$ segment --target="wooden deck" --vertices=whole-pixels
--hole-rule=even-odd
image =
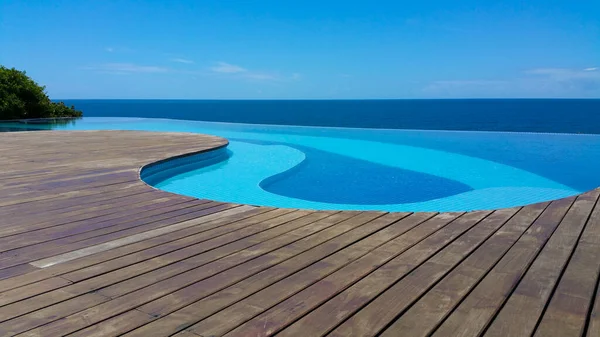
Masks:
[[[499,336],[600,336],[600,222],[599,189],[573,198],[519,208],[465,213],[396,213],[311,211],[235,205],[175,195],[153,189],[139,180],[139,167],[168,157],[225,146],[224,139],[198,135],[100,131],[86,132],[33,132],[0,134],[0,336],[213,336]]]

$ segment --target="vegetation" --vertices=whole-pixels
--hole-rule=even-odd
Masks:
[[[21,119],[53,118],[70,117],[82,117],[82,112],[75,109],[74,106],[68,107],[62,102],[57,103],[50,100],[45,91],[45,87],[39,85],[26,75],[25,71],[20,71],[14,68],[10,69],[0,65],[0,120]]]

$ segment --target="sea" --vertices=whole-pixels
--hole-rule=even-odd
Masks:
[[[95,99],[75,100],[61,100],[83,111],[85,117],[129,117],[160,118],[238,123],[337,127],[399,129],[534,132],[557,133],[577,133],[600,134],[600,99],[429,99],[407,100],[107,100]]]

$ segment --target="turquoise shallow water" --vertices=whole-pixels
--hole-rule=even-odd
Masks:
[[[600,136],[594,135],[395,130],[327,128],[234,124],[135,118],[84,118],[67,125],[26,125],[35,129],[104,130],[108,129],[191,132],[218,135],[230,140],[229,146],[219,151],[161,164],[143,178],[149,183],[170,192],[221,201],[280,207],[318,209],[402,211],[461,211],[510,207],[571,196],[600,186]],[[20,124],[12,123],[0,127],[18,128]]]

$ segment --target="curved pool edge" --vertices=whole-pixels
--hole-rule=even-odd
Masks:
[[[139,176],[142,181],[150,186],[154,187],[162,181],[171,177],[193,170],[198,167],[203,167],[212,165],[227,160],[231,155],[227,148],[227,144],[215,148],[172,157],[145,165],[139,169]]]
[[[176,194],[198,199],[197,197],[166,191],[159,188],[150,183],[149,184],[143,175],[154,175],[159,174],[163,171],[160,170],[161,165],[172,164],[175,162],[180,161],[193,160],[196,156],[200,157],[215,152],[224,151],[229,144],[228,140],[222,137],[211,135],[207,135],[194,133],[178,132],[166,132],[142,131],[143,132],[157,134],[162,134],[175,135],[179,134],[184,135],[209,137],[221,142],[219,144],[211,147],[203,148],[199,150],[184,152],[164,157],[161,159],[145,163],[138,167],[137,172],[138,179],[147,186],[159,191]],[[140,132],[138,131],[108,130],[108,132]],[[61,133],[66,131],[57,131]],[[156,173],[152,171],[156,169]],[[106,131],[107,130],[103,130],[99,132]]]
[[[302,209],[314,211],[351,211],[374,212],[385,212],[389,213],[402,212],[416,213],[423,212],[449,213],[462,212],[493,211],[536,205],[570,198],[574,198],[600,189],[600,187],[594,188],[583,192],[570,194],[556,198],[556,197],[538,201],[502,207],[495,207],[467,210],[445,210],[441,209],[405,210],[401,209],[397,210],[390,209],[386,210],[378,209],[344,208],[341,204],[338,208],[334,203],[331,207],[323,208],[313,207],[291,206],[265,205],[259,202],[255,203],[245,201],[221,200],[217,198],[204,197],[195,195],[178,193],[177,191],[165,189],[155,186],[160,182],[175,176],[201,168],[203,168],[220,163],[230,158],[230,154],[227,154],[227,146],[230,144],[228,139],[211,135],[210,137],[220,138],[226,142],[224,144],[208,149],[172,156],[146,164],[139,169],[138,176],[142,182],[153,189],[168,193],[199,199],[204,199],[224,203],[244,205],[255,207],[263,207],[293,209]],[[161,165],[168,166],[176,163],[183,163],[183,168],[174,167],[179,172],[172,172],[173,167],[169,167],[161,171]],[[162,174],[168,177],[156,182],[147,180]],[[386,206],[384,205],[366,205],[369,206]],[[162,132],[165,134],[170,134],[170,132]],[[211,157],[204,158],[207,154]],[[150,174],[150,176],[143,176],[146,174]],[[148,172],[148,170],[157,170],[153,171]],[[189,133],[196,135],[196,133]]]

